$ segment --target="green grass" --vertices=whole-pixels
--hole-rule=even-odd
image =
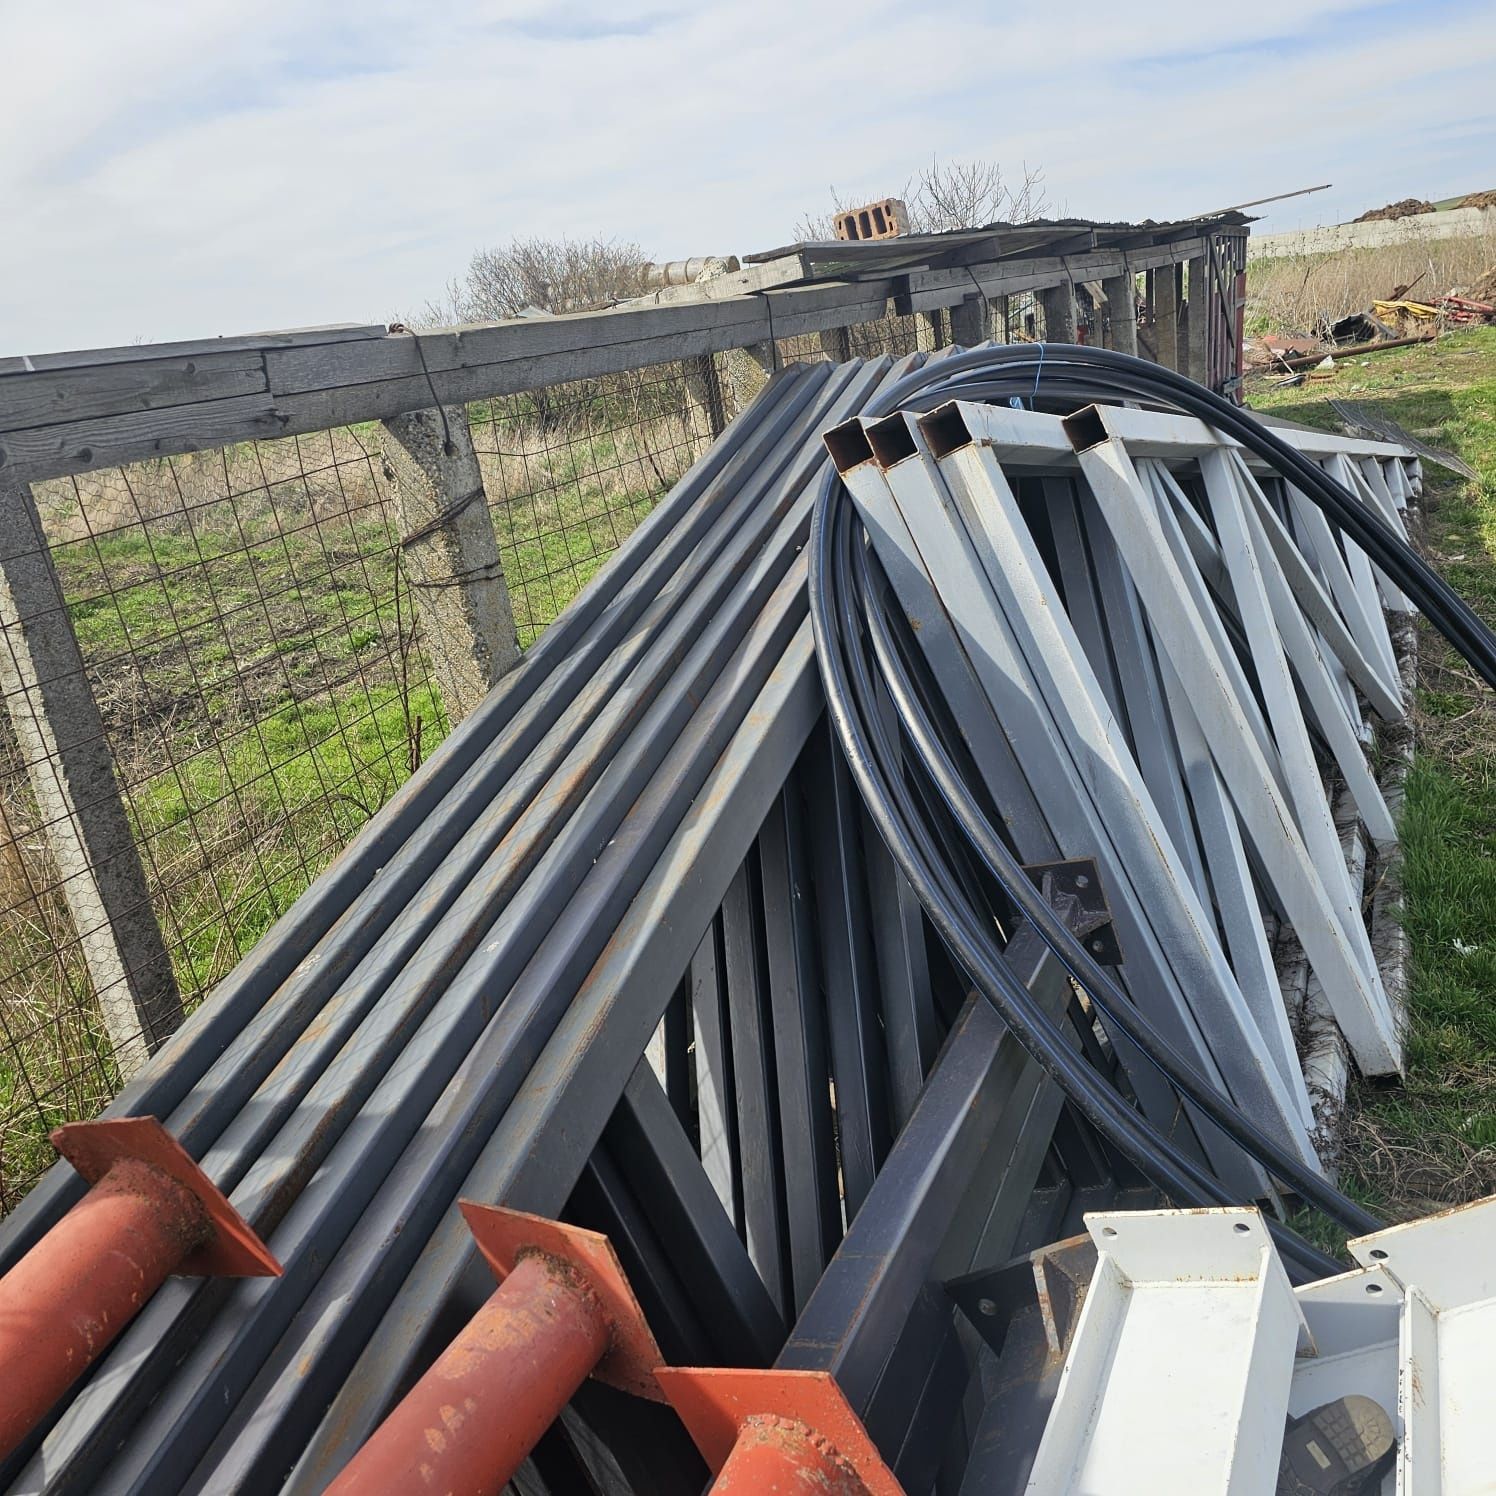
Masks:
[[[399,576],[393,516],[357,453],[316,491],[308,484],[172,504],[190,473],[155,474],[163,512],[140,525],[134,502],[153,475],[138,473],[130,504],[107,509],[108,494],[86,500],[119,528],[57,542],[53,555],[119,770],[154,904],[188,1010],[225,974],[443,739],[449,725],[422,651],[411,588]],[[474,422],[503,565],[522,646],[530,645],[654,505],[689,456],[675,427],[637,426],[622,432],[501,424],[494,412]],[[65,906],[58,895],[25,896],[24,884],[52,882],[44,854],[20,879],[0,863],[0,1214],[52,1159],[47,1128],[99,1110],[118,1083]],[[0,746],[0,806],[33,857],[44,844],[21,776]],[[69,537],[84,527],[64,491],[54,512]]]
[[[1407,784],[1402,824],[1406,927],[1412,959],[1406,1080],[1400,1085],[1360,1083],[1350,1096],[1343,1178],[1351,1193],[1392,1216],[1403,1217],[1496,1192],[1496,704],[1426,626],[1420,629],[1420,684],[1415,707],[1417,751]],[[1426,463],[1422,547],[1443,573],[1489,622],[1496,621],[1496,329],[1480,329],[1425,345],[1344,362],[1332,385],[1249,391],[1252,405],[1333,430],[1336,420],[1321,393],[1363,402],[1425,440],[1460,454],[1481,473],[1480,481],[1468,482]]]

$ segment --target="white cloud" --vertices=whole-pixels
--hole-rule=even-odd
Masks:
[[[1487,83],[1496,52],[1496,17],[1474,4],[1369,6],[1349,0],[1270,0],[1229,8],[1160,0],[1126,9],[1100,0],[1071,0],[1059,24],[1050,9],[947,2],[918,8],[888,0],[671,6],[671,0],[553,5],[540,0],[468,0],[437,7],[401,0],[309,5],[287,0],[0,3],[0,43],[13,63],[0,113],[0,353],[344,320],[378,320],[420,306],[478,248],[520,233],[603,232],[636,239],[660,256],[760,249],[786,239],[801,213],[823,209],[830,183],[852,196],[895,190],[931,152],[1043,166],[1057,202],[1085,217],[1164,217],[1331,179],[1337,192],[1283,207],[1267,227],[1342,215],[1397,197],[1486,187],[1493,134]]]

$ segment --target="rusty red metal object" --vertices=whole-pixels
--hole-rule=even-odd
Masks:
[[[830,1373],[802,1371],[671,1368],[657,1371],[657,1381],[683,1421],[707,1463],[717,1475],[713,1492],[803,1491],[825,1496],[903,1496],[903,1490]]]
[[[636,1394],[663,1401],[654,1377],[662,1358],[608,1240],[599,1234],[519,1212],[462,1202],[462,1209],[481,1251],[502,1284],[328,1488],[329,1496],[376,1491],[437,1492],[474,1496],[500,1492],[588,1374]]]
[[[51,1135],[55,1147],[93,1187],[0,1282],[0,1457],[12,1452],[113,1340],[170,1275],[237,1276],[279,1275],[279,1264],[180,1145],[152,1118],[130,1118],[64,1125]]]

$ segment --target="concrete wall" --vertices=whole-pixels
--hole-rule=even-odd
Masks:
[[[1247,260],[1334,253],[1351,248],[1370,248],[1421,240],[1496,234],[1496,208],[1464,208],[1394,220],[1381,220],[1328,226],[1274,235],[1252,235],[1247,242]]]

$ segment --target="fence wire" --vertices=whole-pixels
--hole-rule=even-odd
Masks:
[[[419,625],[398,570],[398,528],[374,433],[342,429],[279,442],[262,442],[35,485],[42,548],[50,555],[115,771],[149,900],[175,987],[187,1012],[234,964],[440,740],[447,725],[420,648]],[[50,1159],[47,1128],[97,1111],[121,1081],[120,1057],[100,1009],[124,994],[101,990],[88,956],[89,916],[56,852],[68,833],[45,790],[50,756],[60,770],[60,755],[25,730],[38,713],[11,674],[0,725],[0,1206],[8,1207]],[[158,991],[163,973],[133,971],[136,980]]]
[[[147,1038],[161,1038],[219,981],[440,742],[450,726],[422,637],[418,595],[403,575],[399,508],[374,423],[292,439],[244,444],[33,485],[40,528],[5,565],[49,560],[56,580],[50,610],[82,654],[68,668],[96,705],[105,769],[92,802],[77,783],[68,788],[81,819],[123,802],[123,862],[138,856],[141,909],[159,971],[131,970],[132,982],[163,997],[165,1018],[146,1017]],[[68,862],[77,831],[49,775],[78,744],[76,724],[49,722],[17,651],[37,617],[3,617],[0,632],[0,1212],[9,1209],[52,1161],[51,1127],[98,1113],[132,1066],[107,1015],[131,982],[103,980],[92,937],[113,932],[80,894],[103,869]],[[704,382],[704,363],[667,365],[473,403],[467,412],[521,646],[531,644],[764,382],[763,351],[718,354]],[[891,317],[836,334],[781,340],[771,363],[909,354],[938,346],[949,330],[938,317]]]

